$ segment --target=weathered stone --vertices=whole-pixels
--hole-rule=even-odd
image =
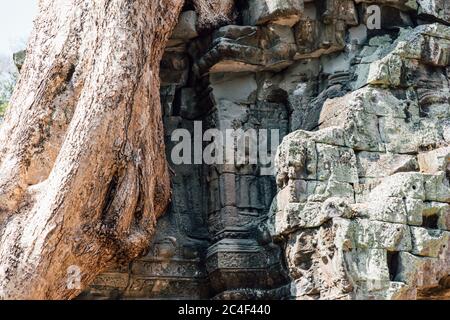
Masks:
[[[448,270],[448,231],[448,208],[449,187],[448,176],[448,149],[439,133],[445,126],[448,87],[439,68],[450,63],[447,59],[447,30],[438,25],[420,26],[413,31],[402,31],[397,40],[372,38],[370,46],[380,45],[360,61],[367,65],[367,72],[359,75],[366,77],[365,87],[342,97],[327,100],[323,105],[318,122],[319,132],[298,131],[287,136],[280,147],[277,155],[278,183],[282,189],[277,200],[281,200],[281,209],[275,202],[274,237],[288,237],[286,255],[297,298],[332,298],[336,297],[384,299],[417,298],[419,290],[437,285]],[[355,151],[355,162],[351,160],[345,170],[347,179],[357,170],[357,179],[345,181],[354,185],[355,203],[348,202],[349,213],[330,217],[323,214],[320,181],[330,179],[324,172],[327,168],[327,162],[320,163],[320,152],[325,153],[327,158],[344,147]],[[330,230],[332,225],[335,232],[326,233],[335,243],[334,262],[340,264],[345,259],[347,266],[339,273],[329,274],[325,266],[317,262],[327,249],[318,245],[318,232],[311,230]],[[349,277],[357,284],[357,288],[339,288],[337,284],[329,292],[327,281],[336,277],[343,281]],[[402,265],[407,252],[423,257],[410,265]],[[342,185],[326,194],[325,201],[341,194]],[[303,251],[299,245],[307,241],[316,244]],[[327,137],[324,149],[316,140],[317,136]],[[412,269],[423,273],[421,282],[414,278]],[[404,1],[396,6],[402,10],[411,10]],[[417,83],[416,89],[401,88]],[[298,235],[308,235],[304,239]]]
[[[198,36],[197,27],[197,13],[194,11],[185,11],[180,15],[178,23],[175,29],[172,34],[172,39],[180,39],[186,41],[190,40]]]
[[[417,170],[418,166],[416,158],[414,156],[401,154],[382,153],[374,152],[367,152],[363,151],[357,154],[358,166],[358,173],[359,177],[379,178],[395,174],[395,173],[407,171],[413,171]]]
[[[413,247],[412,253],[419,256],[433,257],[436,258],[441,254],[441,252],[446,250],[446,247],[449,242],[449,237],[450,233],[448,232],[437,230],[428,230],[424,228],[411,227],[411,233],[412,237]]]
[[[256,95],[257,85],[254,74],[241,75],[243,74],[239,74],[231,77],[221,77],[217,75],[211,75],[211,86],[213,90],[212,94],[216,103],[223,99],[236,103],[249,104],[256,103]]]
[[[14,63],[20,73],[20,71],[25,61],[26,55],[26,50],[22,50],[22,51],[17,52],[13,54],[13,59]]]
[[[436,174],[440,171],[445,171],[450,169],[448,167],[450,163],[450,147],[444,147],[424,153],[420,153],[418,156],[418,159],[421,172],[432,174]]]
[[[449,3],[444,0],[418,0],[417,2],[419,6],[419,11],[418,9],[419,14],[431,16],[435,17],[446,22],[450,22],[450,7]]]
[[[259,25],[269,23],[291,26],[295,25],[295,23],[299,21],[300,17],[303,12],[303,0],[249,0],[247,6],[248,7],[243,13],[244,24],[249,25]]]

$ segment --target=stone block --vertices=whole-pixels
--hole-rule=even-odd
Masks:
[[[355,221],[354,233],[356,248],[369,249],[385,249],[391,251],[410,251],[412,247],[411,233],[409,227],[403,224],[398,224],[375,221],[364,219]]]
[[[221,100],[227,100],[239,104],[252,104],[256,103],[256,96],[257,84],[255,79],[255,75],[251,74],[240,74],[229,76],[211,74],[210,78],[212,91],[212,96],[216,103]]]
[[[270,23],[291,26],[295,25],[299,20],[304,9],[303,0],[248,0],[247,9],[243,13],[243,21],[245,25],[260,25]]]
[[[180,39],[184,41],[187,41],[197,37],[198,36],[197,27],[197,13],[194,11],[186,11],[182,12],[179,18],[178,23],[173,32],[171,38],[174,39]]]
[[[423,228],[417,227],[411,227],[411,231],[413,247],[412,253],[419,256],[432,257],[437,258],[441,253],[446,251],[446,248],[449,243],[450,237],[449,239],[450,233],[449,232],[438,230],[431,230]]]
[[[450,170],[449,166],[450,162],[450,147],[444,147],[438,149],[423,153],[419,153],[418,158],[420,168],[421,172],[432,174],[436,174],[440,171]]]

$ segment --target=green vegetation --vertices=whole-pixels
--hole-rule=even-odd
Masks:
[[[17,79],[18,74],[15,72],[7,72],[9,73],[4,73],[0,79],[0,117],[1,119],[4,115],[8,106],[8,103],[10,99],[14,89]]]
[[[4,115],[8,106],[8,103],[6,102],[0,102],[0,117],[1,119]]]

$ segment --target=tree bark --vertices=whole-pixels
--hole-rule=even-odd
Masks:
[[[170,198],[170,184],[165,155],[159,96],[159,64],[168,38],[177,21],[184,0],[41,0],[39,13],[29,45],[27,59],[0,134],[0,299],[69,299],[77,296],[81,291],[67,287],[67,273],[73,265],[81,270],[81,289],[90,283],[97,274],[120,260],[128,261],[142,254],[148,246],[158,217],[164,212]]]

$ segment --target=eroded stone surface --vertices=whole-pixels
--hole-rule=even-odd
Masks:
[[[440,287],[440,282],[449,272],[449,234],[443,216],[449,202],[448,161],[448,140],[441,134],[448,125],[448,82],[446,74],[448,50],[446,43],[449,29],[443,25],[432,24],[401,31],[398,38],[377,48],[376,58],[366,57],[369,71],[362,87],[342,97],[328,100],[324,103],[318,122],[319,131],[311,132],[297,131],[286,137],[279,151],[277,159],[277,180],[281,190],[273,208],[272,232],[277,237],[291,239],[286,242],[286,255],[294,280],[292,294],[297,298],[346,299],[375,298],[380,299],[417,298],[417,290],[423,287]],[[294,182],[306,177],[309,184],[348,182],[350,187],[329,188],[324,201],[320,196],[324,193],[318,188],[307,188]],[[302,234],[309,234],[311,244],[307,255],[302,250]],[[304,196],[280,201],[285,189]],[[301,287],[306,281],[313,290],[306,291]],[[326,283],[331,280],[342,285],[334,287]],[[323,148],[323,140],[317,137],[329,136]],[[425,264],[432,264],[433,268],[425,269]],[[320,156],[325,149],[327,156]],[[327,239],[327,247],[321,244]],[[435,90],[430,89],[431,82]],[[430,81],[425,84],[425,77]]]

